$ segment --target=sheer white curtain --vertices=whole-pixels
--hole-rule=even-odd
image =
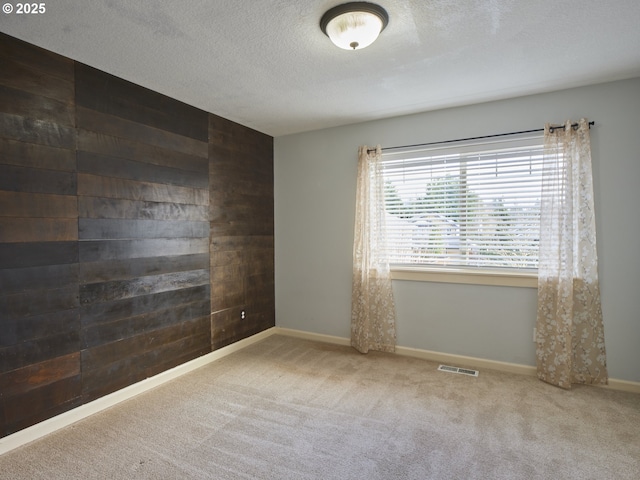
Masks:
[[[544,143],[544,162],[541,207],[538,285],[537,335],[536,342],[538,376],[541,380],[565,388],[570,388],[572,383],[601,384],[608,382],[602,315],[598,277],[589,122],[582,118],[574,128],[569,121],[562,127],[545,126]]]
[[[358,154],[358,166],[355,225],[354,235],[351,331],[351,345],[363,354],[373,350],[394,352],[396,342],[396,316],[389,267],[386,255],[384,189],[381,171],[381,149],[379,145],[370,152],[368,146],[360,146]]]

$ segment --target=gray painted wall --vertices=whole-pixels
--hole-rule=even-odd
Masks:
[[[556,123],[586,117],[597,122],[591,131],[600,278],[609,369],[611,378],[640,382],[640,164],[640,78],[463,107],[430,112],[275,138],[275,210],[276,326],[344,337],[350,334],[351,269],[357,157],[357,149],[360,144],[395,146],[539,128],[546,122]],[[394,281],[398,321],[398,345],[535,366],[535,351],[532,335],[536,312],[536,289],[403,281]]]

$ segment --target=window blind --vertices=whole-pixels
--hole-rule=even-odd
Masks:
[[[397,151],[383,154],[383,169],[387,231],[388,257],[391,264],[409,265],[529,269],[537,269],[543,141],[540,136],[532,138],[418,150]]]

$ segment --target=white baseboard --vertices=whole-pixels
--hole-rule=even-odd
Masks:
[[[397,346],[395,354],[428,360],[440,363],[448,364],[480,370],[481,369],[487,369],[532,376],[536,376],[536,367],[527,365],[504,362],[479,358],[418,349],[406,347],[401,347]]]
[[[38,439],[49,434],[152,389],[189,372],[218,360],[228,355],[276,334],[309,340],[345,346],[350,346],[350,338],[340,337],[278,327],[274,327],[163,372],[88,403],[0,439],[0,455]],[[527,375],[535,375],[535,367],[526,365],[516,364],[405,347],[396,347],[396,354],[438,362],[478,369],[484,368]],[[609,379],[609,385],[600,387],[640,394],[640,382]]]
[[[274,327],[273,333],[297,338],[345,346],[350,346],[351,343],[349,338],[328,335],[298,330],[279,327]]]
[[[536,367],[527,365],[504,362],[426,350],[397,346],[395,354],[464,367],[476,369],[488,369],[531,376],[536,376]],[[275,327],[272,333],[310,340],[341,345],[350,345],[350,339],[346,338],[290,329]],[[640,394],[640,382],[621,380],[609,378],[609,385],[597,385],[597,387]]]
[[[450,354],[407,347],[396,346],[395,354],[432,361],[451,364],[458,366],[478,369],[485,368],[513,373],[529,375],[535,375],[536,371],[535,367],[531,366],[496,361]],[[350,345],[350,339],[348,338],[327,335],[290,329],[275,327],[273,334],[278,334],[310,340],[341,345]]]
[[[608,381],[608,385],[598,385],[602,388],[606,388],[614,390],[640,394],[640,382],[636,382],[616,379],[611,379],[611,377]]]
[[[222,358],[270,336],[274,334],[274,327],[190,361],[131,385],[88,403],[7,436],[0,439],[0,455],[14,449],[38,439],[50,433],[68,426],[74,423],[163,384],[178,377]]]

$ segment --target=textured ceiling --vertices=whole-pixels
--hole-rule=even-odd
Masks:
[[[374,45],[359,51],[344,51],[334,46],[318,27],[321,14],[342,0],[48,0],[45,14],[34,15],[0,14],[1,31],[274,136],[442,108],[640,76],[640,0],[379,0],[389,13],[390,23]]]

